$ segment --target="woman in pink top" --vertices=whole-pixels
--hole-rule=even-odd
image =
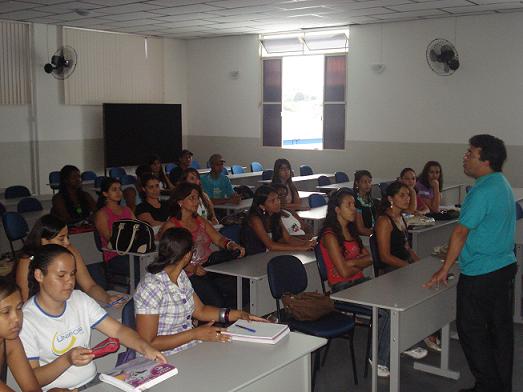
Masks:
[[[182,183],[176,187],[171,196],[170,202],[171,218],[165,222],[160,230],[159,237],[168,229],[174,227],[181,227],[186,229],[192,234],[194,245],[191,261],[185,269],[194,289],[204,304],[219,307],[236,307],[236,283],[234,278],[208,273],[203,267],[212,253],[211,242],[222,249],[239,252],[242,257],[245,253],[244,248],[219,233],[208,220],[197,215],[200,196],[199,188],[196,184]]]
[[[119,205],[123,197],[120,180],[111,178],[105,178],[101,185],[101,192],[97,204],[97,210],[94,220],[97,232],[99,233],[102,245],[102,248],[106,249],[112,234],[113,223],[119,220],[126,219],[136,219],[133,213],[128,207]],[[129,275],[129,265],[128,256],[120,256],[115,252],[103,251],[103,256],[104,260],[107,264],[107,271],[121,275]]]

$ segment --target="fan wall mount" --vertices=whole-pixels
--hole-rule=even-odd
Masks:
[[[451,75],[460,67],[459,56],[454,44],[445,39],[437,38],[429,43],[426,50],[426,59],[429,66],[436,74],[443,76],[447,76]]]
[[[50,74],[57,79],[62,80],[67,79],[74,71],[76,67],[77,63],[78,56],[76,51],[73,47],[69,46],[61,46],[55,53],[51,58],[49,63],[45,64],[44,69],[46,73]]]

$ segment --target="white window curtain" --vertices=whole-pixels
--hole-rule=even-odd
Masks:
[[[65,103],[73,105],[97,105],[106,102],[162,102],[164,94],[163,89],[163,44],[161,39],[155,38],[149,38],[133,35],[104,32],[71,28],[63,28],[63,43],[75,49],[78,55],[77,67],[72,75],[64,81],[65,95]]]
[[[31,103],[30,84],[30,29],[29,24],[5,22],[0,22],[0,53],[2,54],[0,58],[0,104],[5,105],[19,105]]]

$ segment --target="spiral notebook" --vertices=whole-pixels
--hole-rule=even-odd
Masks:
[[[222,334],[230,336],[233,341],[241,341],[266,344],[276,344],[291,332],[287,325],[268,323],[253,321],[239,320],[230,326]]]

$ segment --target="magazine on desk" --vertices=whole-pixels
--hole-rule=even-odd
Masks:
[[[141,357],[125,363],[113,369],[110,373],[99,375],[100,380],[116,387],[124,391],[133,392],[143,391],[177,374],[178,370],[174,365],[167,363],[164,364]]]
[[[268,344],[276,344],[282,339],[290,333],[290,328],[286,325],[253,321],[239,320],[230,326],[222,334],[230,336],[232,341],[241,341]]]

